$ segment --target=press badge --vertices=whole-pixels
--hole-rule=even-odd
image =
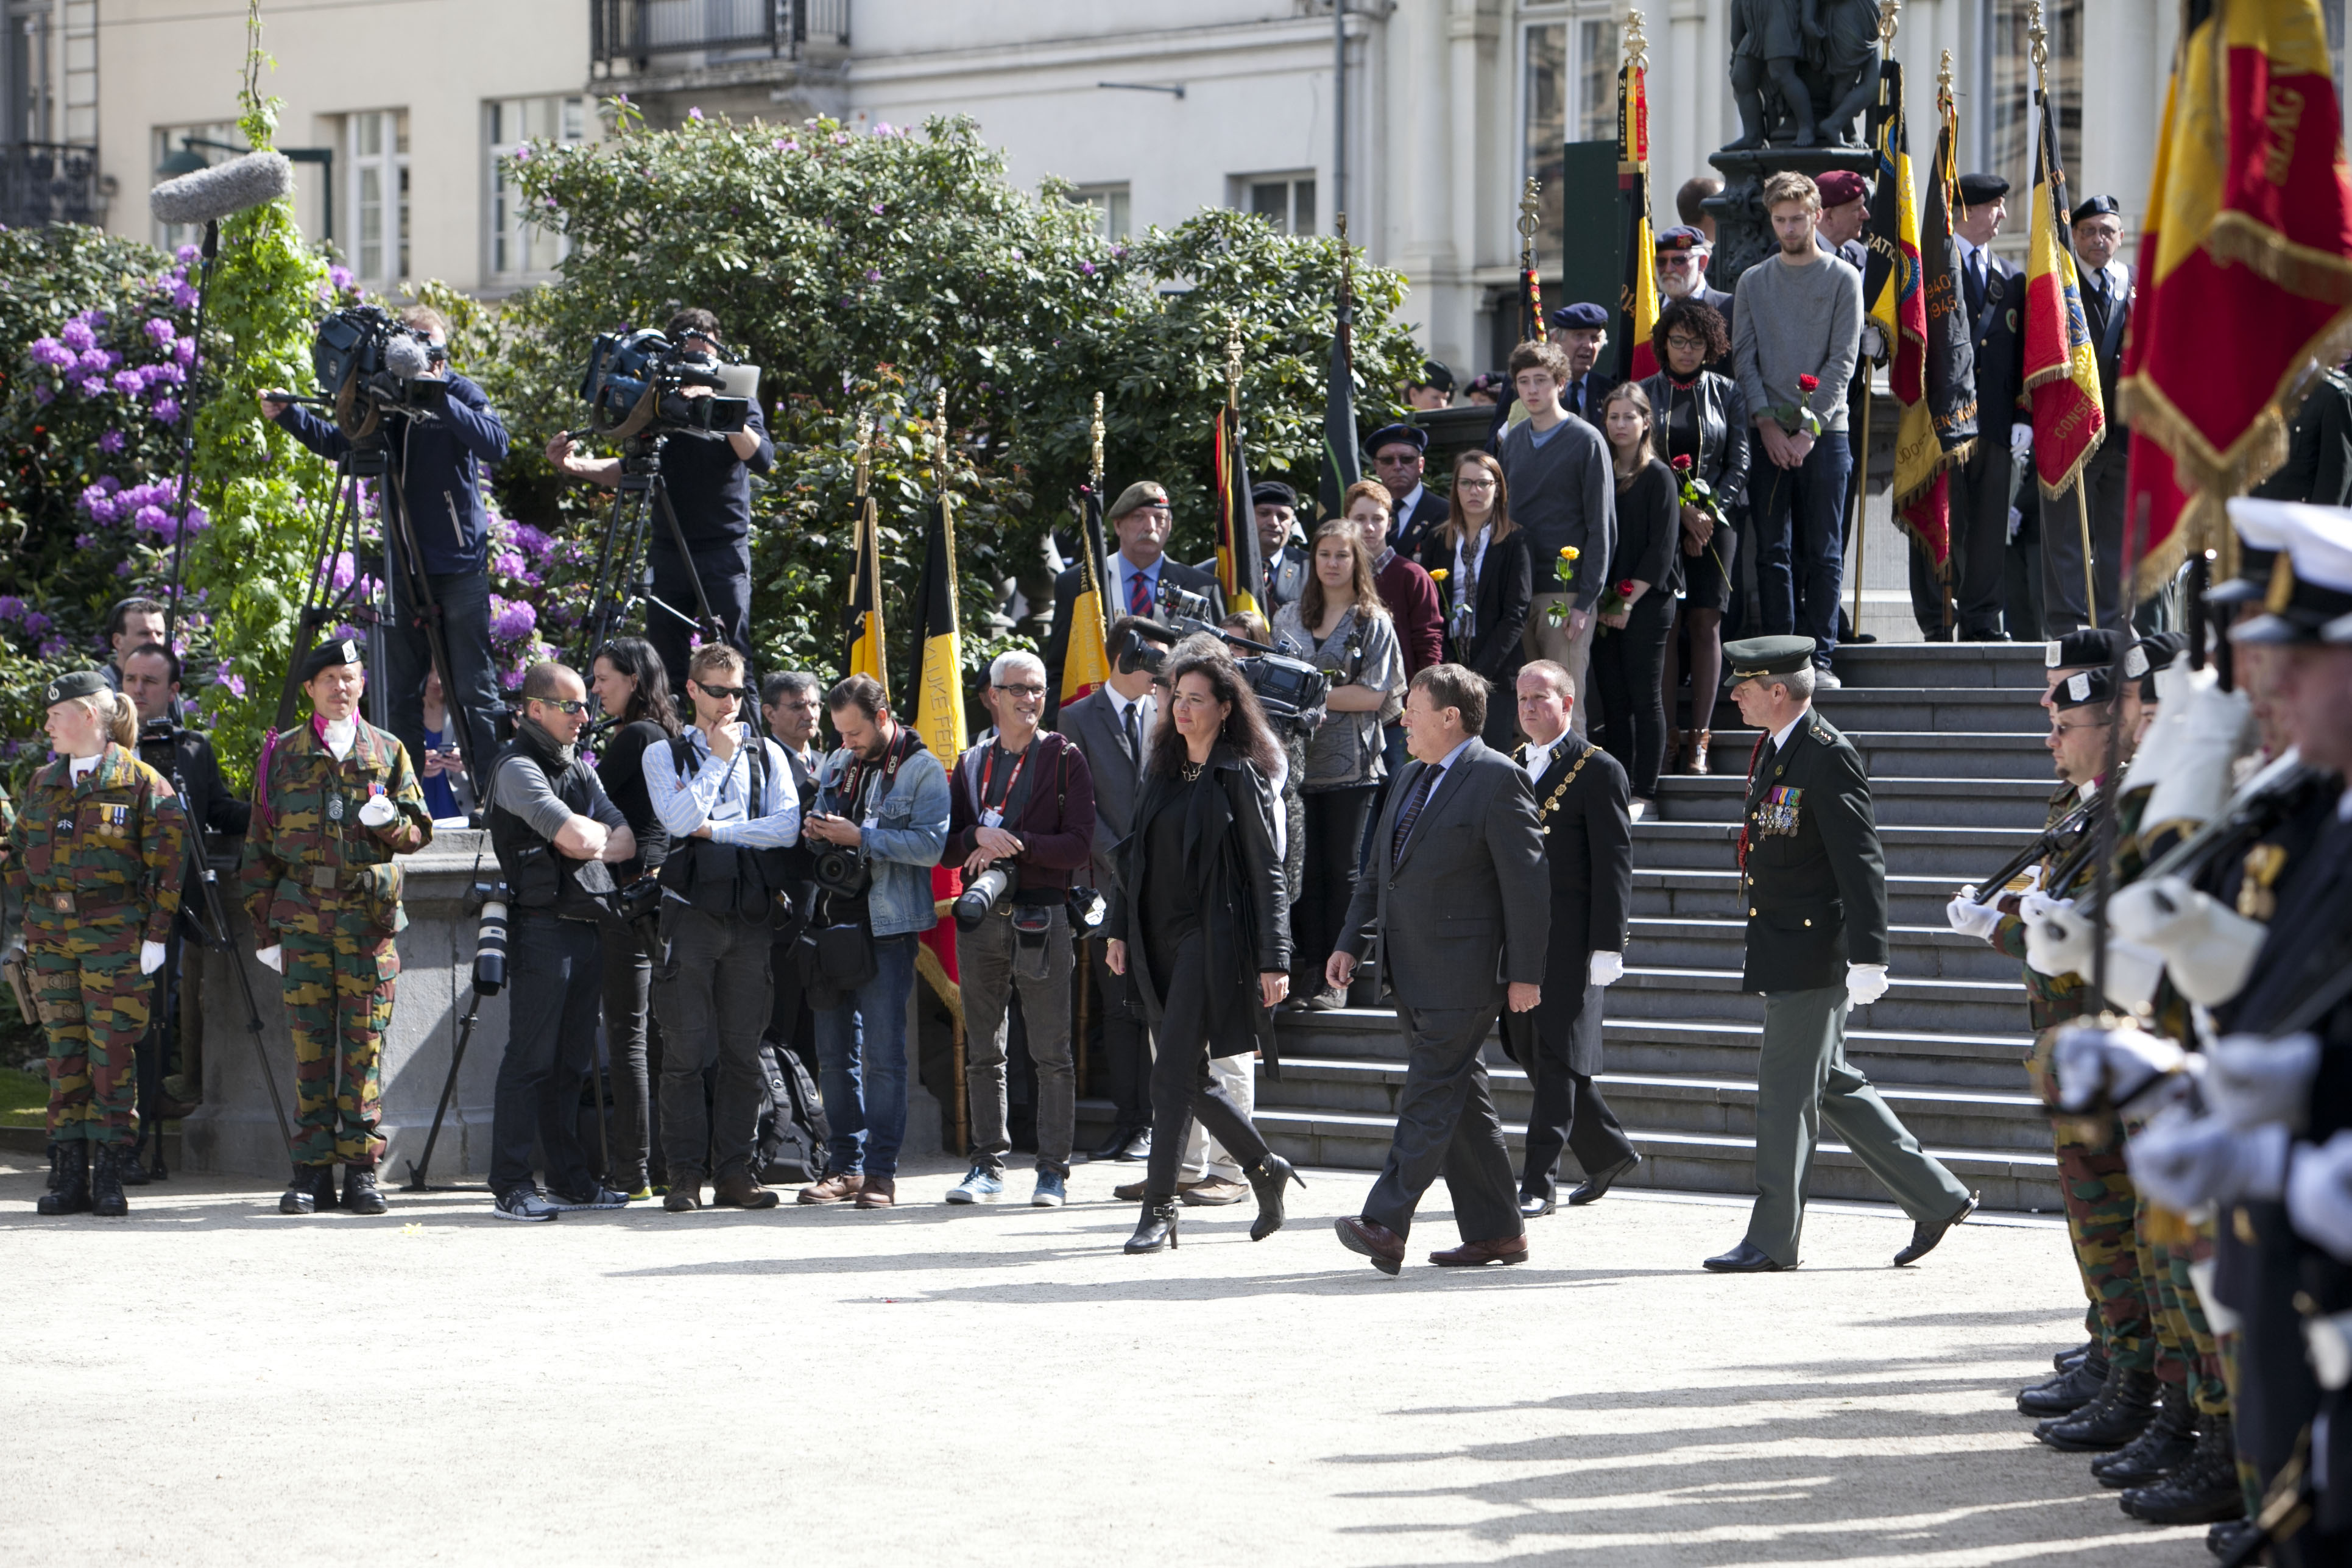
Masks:
[[[1003,813],[1001,808],[986,808],[980,813],[980,821],[982,826],[992,828],[1001,828],[1004,819]]]
[[[1795,836],[1799,827],[1802,791],[1801,787],[1775,786],[1769,790],[1756,815],[1757,830],[1761,836]]]

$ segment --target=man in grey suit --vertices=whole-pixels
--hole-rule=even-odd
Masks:
[[[1539,1003],[1550,917],[1549,889],[1535,803],[1524,771],[1478,740],[1486,721],[1486,681],[1464,666],[1440,663],[1414,676],[1402,713],[1412,764],[1402,772],[1381,815],[1372,851],[1385,869],[1360,879],[1325,980],[1344,990],[1377,929],[1383,980],[1393,989],[1409,1064],[1391,1152],[1360,1215],[1336,1222],[1341,1242],[1391,1276],[1400,1270],[1413,1214],[1422,1194],[1443,1173],[1464,1245],[1430,1255],[1441,1268],[1522,1261],[1528,1250],[1513,1172],[1482,1060],[1483,1044],[1503,1005],[1525,1014]]]
[[[1108,681],[1057,712],[1055,727],[1078,747],[1093,777],[1096,810],[1092,873],[1095,887],[1107,895],[1117,886],[1118,847],[1130,832],[1143,760],[1159,711],[1149,669],[1113,672]],[[1150,1053],[1145,1025],[1125,978],[1113,973],[1105,963],[1101,942],[1095,942],[1092,962],[1108,1089],[1114,1107],[1114,1124],[1108,1138],[1092,1152],[1094,1159],[1135,1162],[1149,1157],[1152,1116],[1149,1085]],[[1130,628],[1159,641],[1156,625],[1123,615],[1112,623],[1108,640],[1116,648]]]

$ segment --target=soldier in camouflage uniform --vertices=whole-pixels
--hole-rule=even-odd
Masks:
[[[9,827],[5,876],[26,902],[26,933],[37,1005],[48,1042],[51,1185],[36,1207],[43,1215],[128,1213],[121,1175],[137,1143],[135,1050],[148,1028],[152,979],[180,902],[184,820],[168,783],[136,757],[136,711],[95,672],[82,670],[49,682],[47,728],[58,757],[37,773],[21,814]]]
[[[310,721],[269,737],[257,768],[254,807],[240,878],[246,907],[264,963],[279,971],[295,1050],[299,1112],[294,1179],[281,1199],[280,1213],[301,1215],[335,1204],[333,1166],[346,1165],[341,1205],[354,1214],[382,1214],[385,1206],[374,1175],[381,1154],[378,1063],[381,1037],[390,1020],[399,964],[394,936],[405,923],[396,855],[414,853],[430,842],[431,818],[404,746],[357,715],[364,681],[357,643],[341,638],[311,651],[299,672],[315,710]]]

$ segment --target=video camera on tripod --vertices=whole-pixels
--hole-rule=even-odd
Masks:
[[[744,431],[760,377],[759,368],[691,352],[656,330],[645,329],[631,332],[599,334],[593,341],[579,392],[589,407],[591,426],[596,434],[615,439],[677,434],[716,436]],[[708,389],[709,395],[698,395],[688,389]]]
[[[1205,595],[1185,590],[1163,579],[1158,586],[1157,602],[1163,614],[1152,623],[1170,631],[1173,639],[1202,633],[1217,637],[1233,650],[1249,650],[1251,656],[1235,658],[1238,671],[1255,694],[1268,720],[1279,725],[1297,723],[1322,708],[1330,682],[1328,675],[1318,668],[1216,626],[1207,618],[1213,607]],[[1171,651],[1130,626],[1109,651],[1118,670],[1124,675],[1142,669],[1159,675],[1171,658]]]
[[[423,422],[437,419],[446,402],[448,384],[441,375],[447,363],[446,348],[432,342],[428,334],[403,321],[379,307],[362,305],[336,311],[320,323],[312,344],[312,369],[341,433],[357,445],[379,436],[386,416]]]

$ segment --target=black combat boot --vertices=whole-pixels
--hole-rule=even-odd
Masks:
[[[99,1146],[96,1152],[90,1190],[90,1207],[93,1214],[100,1216],[118,1217],[127,1215],[129,1208],[122,1184],[122,1168],[127,1159],[135,1157],[128,1145],[107,1143]]]
[[[2152,1373],[2124,1370],[2110,1364],[2107,1379],[2098,1397],[2071,1415],[2038,1426],[2035,1436],[2047,1445],[2069,1452],[2099,1452],[2121,1448],[2139,1436],[2155,1418],[2158,1382]]]
[[[349,1213],[365,1215],[380,1215],[387,1212],[387,1204],[378,1186],[375,1168],[372,1166],[352,1165],[346,1167],[343,1177],[342,1205]]]
[[[2122,1449],[2092,1461],[2093,1475],[2105,1486],[2117,1489],[2150,1486],[2188,1460],[2195,1447],[2197,1421],[2184,1384],[2165,1384],[2162,1390],[2157,1417],[2140,1436]]]
[[[2095,1347],[2072,1367],[2038,1384],[2021,1390],[2015,1398],[2020,1414],[2048,1419],[2064,1417],[2094,1401],[2105,1382],[2108,1367],[2104,1350]]]
[[[2060,1373],[2067,1372],[2093,1352],[2100,1351],[2102,1347],[2098,1340],[2090,1340],[2080,1345],[2054,1353],[2053,1359],[2053,1370]]]
[[[333,1168],[331,1164],[297,1165],[288,1189],[280,1195],[279,1213],[289,1215],[314,1215],[320,1207],[333,1208],[336,1201]]]
[[[2119,1500],[2124,1512],[2158,1526],[2209,1523],[2241,1518],[2244,1511],[2244,1496],[2236,1472],[2232,1425],[2228,1416],[2202,1417],[2202,1426],[2190,1457],[2157,1483],[2126,1491]]]
[[[91,1206],[89,1188],[89,1144],[78,1139],[51,1144],[51,1172],[48,1189],[37,1202],[37,1214],[52,1216],[88,1212]]]

